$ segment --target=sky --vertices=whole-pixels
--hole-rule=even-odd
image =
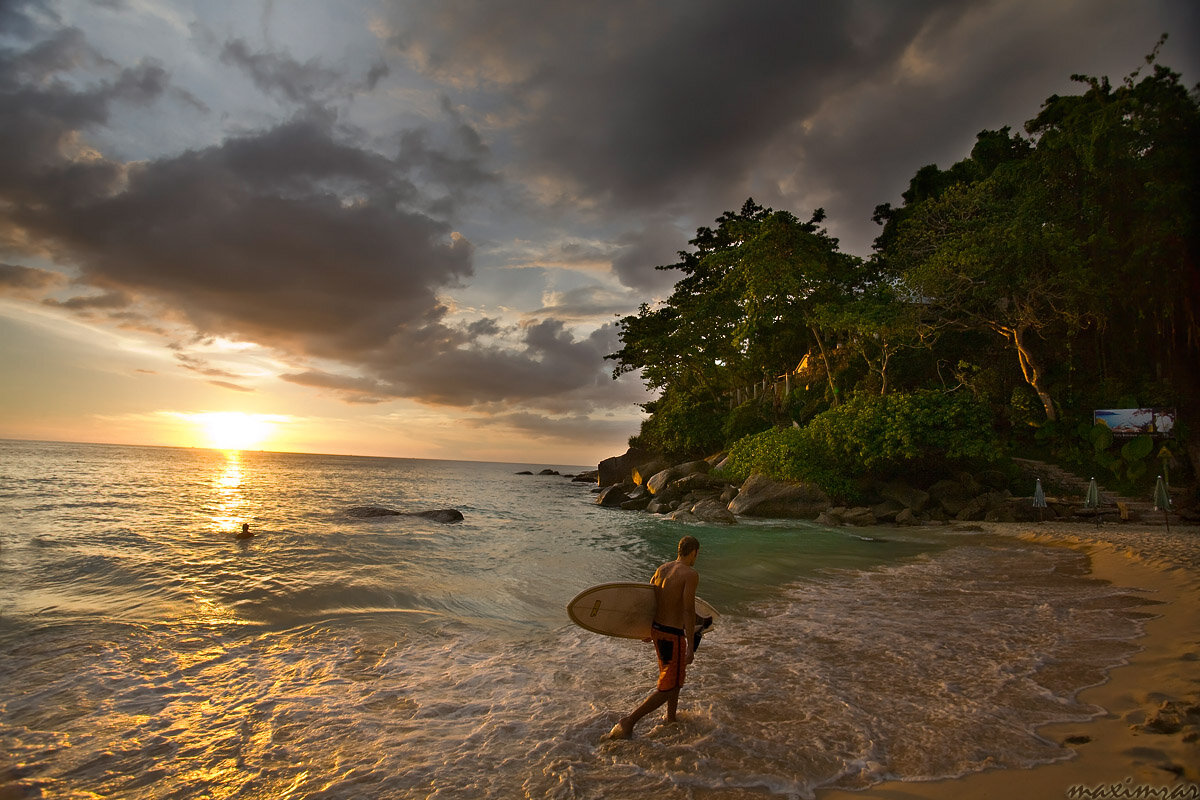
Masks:
[[[603,3],[455,0],[194,0],[0,0],[0,437],[575,465],[623,453],[649,396],[635,373],[612,379],[619,318],[666,297],[680,273],[653,267],[674,262],[698,229],[749,199],[806,218],[819,206],[844,252],[870,256],[875,205],[896,203],[917,168],[965,158],[980,130],[1022,126],[1050,95],[1080,92],[1073,73],[1124,79],[1167,33],[1158,61],[1181,73],[1188,87],[1200,81],[1200,6],[1191,0],[810,1],[612,0]]]

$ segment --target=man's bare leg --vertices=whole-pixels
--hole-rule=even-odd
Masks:
[[[676,688],[668,691],[658,690],[648,696],[644,702],[628,716],[619,720],[609,733],[609,738],[616,739],[630,738],[638,721],[664,704],[668,703],[668,721],[675,722],[674,715],[680,689]]]

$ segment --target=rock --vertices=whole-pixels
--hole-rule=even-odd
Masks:
[[[912,526],[919,525],[920,521],[916,517],[910,509],[904,509],[896,515],[894,522],[899,525]]]
[[[983,521],[1008,523],[1017,521],[1015,513],[1008,505],[997,508],[992,508],[986,511]]]
[[[954,515],[954,519],[961,521],[976,521],[982,519],[988,507],[988,500],[986,495],[982,495],[972,499]]]
[[[430,510],[418,512],[403,512],[381,507],[367,506],[359,506],[347,510],[346,515],[359,518],[371,518],[389,516],[407,516],[425,518],[440,522],[447,523],[462,521],[464,517],[462,513],[456,509],[450,509]]]
[[[660,471],[651,476],[644,484],[651,493],[658,495],[668,484],[685,477],[699,473],[706,473],[710,470],[706,461],[695,461],[674,466]]]
[[[408,516],[414,516],[432,520],[437,522],[448,523],[460,522],[464,519],[464,515],[457,509],[441,509],[410,513]]]
[[[603,460],[598,466],[597,475],[597,482],[602,486],[608,486],[622,482],[630,477],[634,467],[651,459],[652,455],[648,452],[640,448],[629,448],[623,455]]]
[[[955,494],[946,494],[939,498],[938,502],[938,506],[950,516],[955,516],[959,513],[971,503],[972,498],[963,493],[957,493]]]
[[[571,480],[574,482],[578,482],[597,483],[598,479],[598,470],[593,470],[578,474]]]
[[[556,476],[561,474],[557,471],[549,468],[545,468],[538,473],[538,475],[543,476]]]
[[[620,503],[619,507],[624,510],[637,511],[644,511],[652,500],[652,496],[646,493],[640,497],[632,497],[624,502]]]
[[[874,506],[870,510],[876,519],[880,521],[890,521],[894,520],[899,512],[905,509],[905,506],[894,500],[887,500]]]
[[[692,513],[690,509],[681,508],[672,512],[668,518],[674,521],[688,523],[699,523],[702,521]]]
[[[632,472],[632,478],[635,484],[641,486],[653,475],[666,469],[670,466],[666,461],[660,458],[657,458],[635,467]]]
[[[528,470],[523,470],[525,471],[520,471],[513,474],[527,476],[534,474],[532,472]]]
[[[794,519],[812,519],[830,507],[830,499],[820,488],[812,484],[779,482],[755,473],[743,484],[737,496],[727,507],[730,512],[739,516],[770,517]]]
[[[717,524],[737,524],[736,516],[716,497],[708,497],[700,500],[691,506],[690,513],[704,523]]]
[[[600,492],[595,502],[598,505],[606,507],[618,507],[630,499],[625,493],[619,485],[607,487]]]
[[[985,488],[996,490],[1005,490],[1008,485],[1008,477],[1001,471],[993,469],[981,471],[976,477],[977,481]]]
[[[667,487],[669,491],[679,491],[685,493],[697,491],[711,491],[716,492],[724,490],[728,485],[724,480],[702,473],[692,473],[669,483]]]
[[[877,521],[870,508],[863,507],[854,507],[856,508],[847,509],[841,518],[845,524],[857,527],[864,527],[877,524]]]
[[[883,498],[900,503],[903,507],[911,509],[915,514],[921,512],[930,499],[929,493],[913,487],[902,481],[893,481],[879,488],[880,494]]]
[[[359,518],[368,518],[388,516],[398,516],[403,513],[392,509],[370,506],[359,506],[350,508],[345,512],[347,516]]]
[[[656,497],[650,501],[645,510],[650,513],[659,514],[665,514],[671,511],[670,505],[669,501]]]

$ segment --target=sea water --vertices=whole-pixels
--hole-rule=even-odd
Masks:
[[[1143,598],[1090,578],[1084,554],[1003,537],[922,529],[829,529],[809,523],[745,521],[735,526],[688,526],[653,515],[598,507],[590,486],[556,475],[516,474],[564,465],[479,463],[0,441],[0,793],[3,797],[226,798],[808,798],[823,786],[862,788],[885,779],[919,780],[1061,760],[1071,753],[1036,733],[1047,721],[1086,720],[1098,712],[1075,698],[1133,651]],[[604,734],[651,691],[656,669],[650,645],[594,635],[568,623],[564,606],[579,590],[598,582],[647,580],[685,533],[700,538],[700,593],[724,614],[696,654],[674,726],[648,717],[631,741],[605,741]],[[356,517],[346,512],[363,505],[412,512],[457,507],[465,519],[450,525],[412,516]],[[256,536],[234,538],[244,521]]]

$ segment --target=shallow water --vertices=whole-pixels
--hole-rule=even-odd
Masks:
[[[0,442],[0,745],[0,786],[18,797],[600,798],[654,793],[665,798],[811,797],[819,786],[865,787],[889,777],[916,780],[1059,760],[1069,754],[1034,731],[1043,722],[1091,717],[1074,695],[1132,652],[1142,598],[1089,578],[1085,555],[1001,537],[890,529],[829,530],[814,525],[759,522],[730,527],[688,527],[649,515],[598,508],[588,487],[557,476],[515,475],[518,470],[570,467]],[[646,580],[685,532],[702,540],[700,594],[724,612],[720,627],[704,639],[681,700],[681,723],[644,720],[633,742],[604,741],[603,734],[653,687],[653,652],[641,643],[595,636],[568,623],[564,605],[581,588],[604,581]],[[345,511],[365,504],[411,511],[455,507],[466,519],[451,526],[414,517],[352,518]],[[248,541],[232,537],[244,520],[258,533]]]

